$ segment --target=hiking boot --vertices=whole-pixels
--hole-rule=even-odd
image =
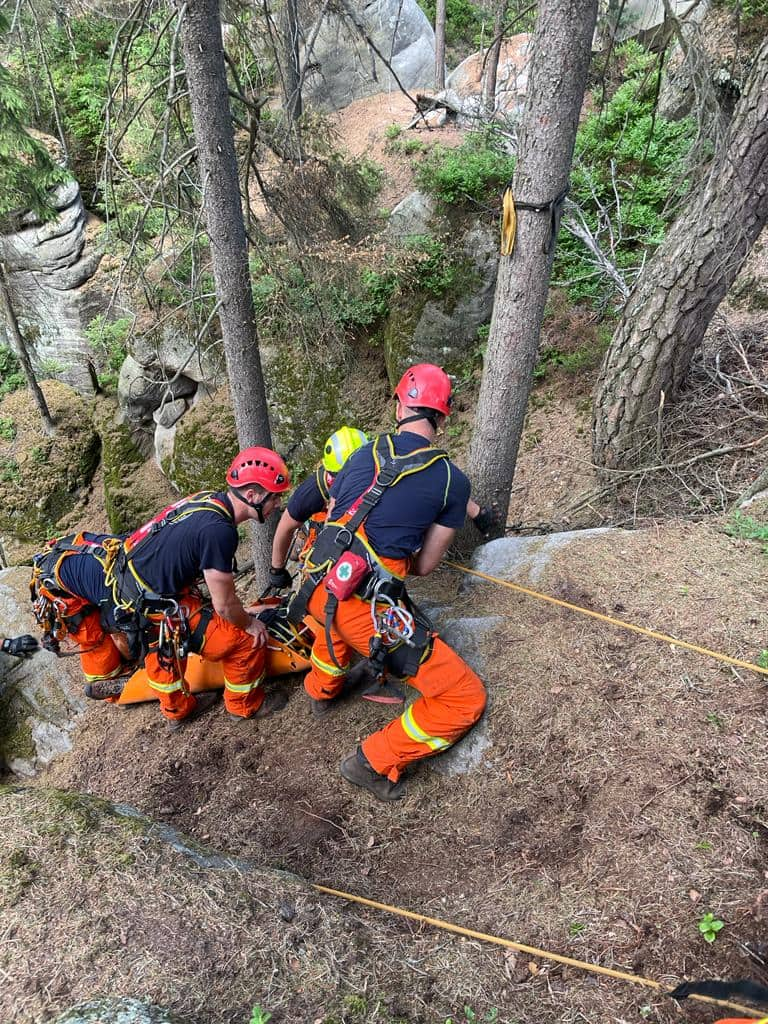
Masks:
[[[219,691],[196,693],[195,696],[196,703],[191,712],[183,718],[175,719],[166,719],[167,727],[170,732],[175,732],[182,728],[190,722],[209,710],[218,700],[220,696]]]
[[[329,698],[320,700],[314,698],[308,697],[311,713],[314,718],[320,719],[324,718],[332,712],[338,705],[338,697]]]
[[[363,691],[361,695],[362,699],[376,703],[394,705],[399,705],[405,703],[405,697],[404,693],[397,685],[390,681],[385,681],[381,682],[375,681]]]
[[[95,700],[103,700],[120,696],[124,687],[127,678],[123,676],[116,679],[111,679],[97,680],[84,686],[84,693],[87,698]]]
[[[276,689],[267,693],[257,711],[253,714],[247,717],[230,713],[230,717],[245,722],[257,719],[265,718],[284,709],[288,702],[288,697],[285,691],[280,689]]]
[[[345,758],[340,764],[340,773],[344,779],[352,784],[368,790],[378,799],[382,801],[392,801],[400,799],[406,795],[406,785],[402,780],[395,783],[391,782],[387,777],[376,772],[370,765],[359,747],[356,752]]]

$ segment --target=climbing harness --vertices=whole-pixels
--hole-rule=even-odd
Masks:
[[[368,515],[377,504],[387,489],[407,477],[441,461],[450,467],[447,454],[440,449],[425,447],[401,456],[395,454],[393,435],[384,433],[375,440],[373,450],[375,473],[371,485],[353,504],[339,522],[326,523],[319,532],[314,545],[308,553],[302,571],[303,581],[288,605],[288,617],[295,625],[303,621],[310,600],[319,583],[326,583],[325,630],[329,653],[337,668],[342,669],[335,655],[331,630],[338,602],[355,595],[369,601],[378,600],[385,594],[395,604],[403,598],[404,582],[385,568],[363,536],[358,533]],[[446,492],[450,483],[450,468]]]
[[[545,203],[540,204],[523,202],[515,199],[512,190],[511,180],[504,190],[502,204],[501,255],[511,257],[515,246],[517,226],[517,210],[524,210],[536,213],[548,213],[550,218],[549,232],[543,243],[542,253],[549,254],[553,250],[559,230],[565,199],[569,190],[569,185],[553,199]]]
[[[692,999],[754,1016],[757,1011],[753,1008],[699,992],[693,988],[684,996],[675,995],[680,989],[672,989],[652,979],[573,958],[497,936],[456,925],[449,922],[318,884],[311,882],[311,887],[318,892],[365,906],[470,938],[493,944],[592,973],[599,974],[654,989],[661,995],[677,998],[687,997]],[[745,992],[748,998],[756,998]],[[702,983],[687,983],[695,986]],[[756,1024],[764,1024],[763,1020]]]
[[[714,658],[726,664],[732,665],[767,676],[768,669],[753,663],[732,657],[702,646],[693,644],[662,633],[632,624],[616,618],[536,591],[522,586],[467,567],[451,561],[445,560],[442,566],[468,575],[472,575],[512,590],[579,613],[627,630],[667,643],[675,647],[688,650]]]
[[[104,569],[108,559],[108,545],[118,538],[85,532],[80,532],[51,540],[43,551],[34,555],[29,587],[34,616],[43,633],[40,646],[60,656],[66,656],[60,649],[61,641],[69,634],[75,633],[86,618],[95,612],[101,612],[102,622],[106,627],[106,619],[112,611],[111,606],[97,606],[69,592],[63,584],[60,575],[61,565],[68,556],[79,554],[87,554],[93,556]]]
[[[230,508],[211,491],[202,491],[180,500],[162,510],[151,520],[123,540],[110,545],[108,549],[109,556],[106,568],[106,584],[112,591],[115,607],[124,613],[124,622],[132,614],[141,613],[142,606],[148,602],[164,600],[163,595],[155,593],[150,585],[139,575],[133,564],[136,553],[147,540],[162,530],[170,528],[198,512],[213,512],[233,524],[233,516]]]

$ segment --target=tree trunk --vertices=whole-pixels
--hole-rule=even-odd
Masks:
[[[503,531],[535,363],[554,250],[550,212],[540,213],[519,209],[517,239],[512,256],[501,256],[489,338],[470,453],[469,471],[475,486],[473,495],[479,503],[497,508],[502,523],[496,535]],[[563,193],[567,185],[578,122],[586,83],[598,0],[545,0],[540,4],[534,36],[529,83],[520,136],[518,159],[513,182],[514,197],[522,203],[546,204]]]
[[[495,15],[492,41],[486,56],[486,72],[484,86],[484,103],[486,111],[490,114],[494,113],[496,102],[495,98],[497,79],[497,72],[503,39],[508,0],[499,0]]]
[[[593,454],[596,464],[610,468],[641,462],[644,445],[656,428],[664,406],[675,395],[688,372],[693,355],[717,309],[768,218],[768,37],[754,60],[752,72],[736,108],[722,159],[711,168],[637,281],[608,349],[599,380],[593,415]]]
[[[256,444],[271,446],[271,436],[263,375],[260,359],[248,263],[248,255],[225,67],[218,0],[190,0],[180,8],[183,20],[181,36],[203,195],[204,214],[210,242],[220,321],[234,415],[241,448]],[[251,533],[255,571],[265,578],[270,565],[270,539],[268,530],[257,528]]]
[[[43,430],[46,435],[51,436],[55,434],[56,430],[44,395],[35,376],[26,346],[11,299],[8,287],[5,266],[0,263],[0,304],[8,326],[15,353],[18,358],[27,381],[29,389],[38,408],[41,417]]]
[[[445,42],[446,20],[446,0],[436,0],[435,27],[435,87],[437,91],[445,90]]]
[[[301,83],[299,53],[299,39],[300,31],[297,0],[285,0],[285,4],[282,14],[282,31],[285,57],[284,82],[285,95],[284,100],[284,109],[289,125],[293,125],[296,120],[302,113]]]

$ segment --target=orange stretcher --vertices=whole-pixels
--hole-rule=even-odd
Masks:
[[[309,617],[300,628],[289,632],[284,629],[279,638],[270,632],[267,648],[266,677],[275,677],[306,671],[310,666],[309,657],[314,636],[310,623],[316,626]],[[224,683],[222,663],[208,661],[196,654],[188,654],[184,678],[190,692],[195,693],[210,690],[223,689]],[[158,700],[158,693],[150,687],[145,668],[140,668],[128,678],[119,697],[113,702],[122,705]]]

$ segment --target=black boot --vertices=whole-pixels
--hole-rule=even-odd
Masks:
[[[166,719],[168,730],[171,732],[176,732],[207,711],[219,700],[220,695],[219,691],[195,693],[195,705],[191,712],[184,717],[179,719]]]
[[[385,776],[378,773],[373,769],[360,748],[356,752],[345,758],[340,764],[340,772],[343,778],[352,784],[368,790],[381,801],[392,801],[400,799],[406,795],[406,785],[402,780],[394,784]]]

